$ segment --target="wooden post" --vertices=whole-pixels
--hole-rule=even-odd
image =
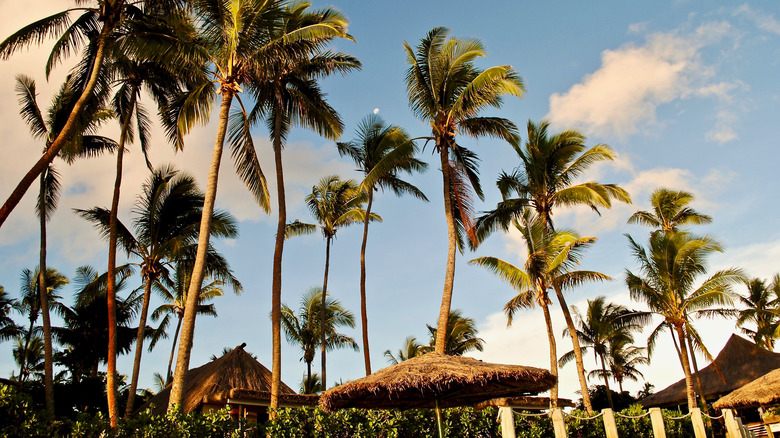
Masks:
[[[562,408],[551,408],[551,413],[553,424],[555,438],[567,438],[567,434],[565,424],[563,417]]]
[[[739,427],[739,429],[743,438],[753,438],[753,434],[750,431],[743,423],[741,419],[741,417],[735,417],[735,419]]]
[[[602,410],[603,416],[603,421],[606,434],[606,438],[619,438],[618,436],[616,424],[614,414],[612,410],[608,408]]]
[[[654,438],[666,438],[664,421],[662,412],[660,408],[650,408],[649,410],[653,433]]]
[[[516,438],[515,428],[514,423],[514,415],[513,411],[511,407],[499,407],[499,412],[501,428],[502,438]]]
[[[724,409],[723,411],[725,424],[727,433],[727,438],[741,438],[742,436],[741,431],[737,422],[735,418],[733,410],[729,409]]]
[[[691,411],[691,419],[694,431],[695,438],[707,438],[706,429],[703,420],[700,408],[693,408]]]

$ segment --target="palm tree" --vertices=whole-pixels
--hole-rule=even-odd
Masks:
[[[244,86],[253,87],[248,81],[272,69],[270,64],[283,62],[278,48],[287,44],[316,44],[330,38],[346,35],[346,23],[338,17],[318,15],[319,20],[291,23],[286,19],[292,16],[283,7],[282,0],[231,0],[227,1],[199,0],[192,3],[198,18],[201,60],[212,66],[211,73],[218,88],[221,101],[219,120],[209,173],[196,257],[184,317],[169,407],[180,405],[183,395],[184,377],[188,368],[194,328],[198,292],[203,281],[210,227],[216,194],[219,169],[232,102]],[[252,144],[247,123],[241,123],[234,131],[239,133],[238,138],[231,142],[238,172],[262,208],[268,212],[269,207],[267,187]],[[188,130],[209,111],[203,102],[212,102],[215,89],[211,83],[204,83],[192,89],[192,96],[203,98],[183,99],[182,103],[195,102],[196,106],[183,108],[175,125]],[[287,130],[281,131],[282,124],[288,129],[293,120],[307,125],[318,126],[321,119],[315,118],[309,123],[310,117],[298,107],[293,118],[289,112],[273,112],[279,116],[276,134],[280,139],[286,136]],[[273,370],[271,407],[275,409],[278,405],[279,379],[281,367],[280,357],[274,360]],[[242,122],[248,122],[242,103],[239,118]],[[280,224],[278,239],[283,239],[283,220]],[[280,342],[274,341],[274,349],[281,346]],[[284,204],[280,201],[279,210],[284,210]],[[318,72],[308,78],[317,77]]]
[[[388,125],[377,115],[372,114],[364,118],[358,126],[355,140],[336,143],[341,156],[347,155],[352,159],[365,176],[359,187],[367,192],[366,218],[364,221],[360,260],[360,276],[361,320],[365,369],[367,377],[371,372],[366,295],[366,264],[365,259],[370,215],[373,203],[374,192],[378,189],[389,189],[399,196],[406,193],[427,202],[425,195],[416,187],[400,178],[399,173],[412,173],[426,170],[427,164],[415,158],[418,150],[415,144],[400,127]]]
[[[320,229],[325,240],[326,246],[326,252],[320,311],[322,321],[326,318],[325,312],[327,308],[325,302],[327,295],[328,278],[330,261],[330,250],[332,242],[340,228],[358,223],[367,220],[381,221],[381,217],[375,214],[368,214],[362,207],[366,200],[365,192],[360,191],[356,182],[351,179],[342,181],[337,175],[324,177],[312,188],[312,192],[304,199],[311,213],[317,221],[318,225],[302,223],[296,220],[287,226],[285,232],[287,237],[313,233]],[[327,389],[326,370],[326,334],[324,325],[320,325],[320,344],[321,352],[323,389]]]
[[[20,309],[20,304],[17,300],[10,298],[1,285],[0,287],[0,342],[16,338],[23,333],[23,328],[17,325],[10,315],[11,310],[16,310]]]
[[[500,108],[504,94],[521,97],[525,92],[522,80],[511,66],[496,66],[481,70],[474,65],[474,60],[487,54],[483,45],[478,39],[448,37],[449,29],[438,27],[428,32],[414,51],[408,43],[404,43],[409,67],[406,74],[406,82],[410,106],[417,117],[430,123],[432,127],[431,137],[440,156],[443,184],[444,205],[448,236],[448,252],[442,299],[437,326],[437,351],[441,353],[445,345],[447,319],[450,312],[454,279],[456,248],[462,245],[461,231],[466,231],[471,239],[475,240],[472,222],[472,190],[481,199],[483,195],[477,173],[477,155],[456,141],[457,132],[474,137],[491,136],[506,140],[512,145],[519,142],[516,126],[506,119],[495,117],[480,117],[480,112],[488,107]]]
[[[526,208],[532,208],[545,225],[547,233],[553,230],[553,208],[586,205],[597,211],[601,208],[610,208],[613,200],[630,203],[630,197],[625,190],[614,184],[604,184],[594,181],[576,183],[577,179],[594,163],[613,160],[616,155],[609,146],[602,144],[586,148],[584,135],[574,130],[569,130],[554,134],[548,133],[549,122],[543,121],[537,125],[529,120],[527,127],[528,138],[523,149],[518,145],[513,145],[521,164],[511,173],[502,172],[497,181],[502,198],[495,209],[478,218],[476,235],[480,242],[497,229],[507,230],[512,221],[523,216]],[[572,337],[578,376],[586,410],[592,411],[578,339]],[[575,327],[563,294],[555,291],[569,331],[574,332]]]
[[[44,344],[43,339],[37,336],[34,336],[28,340],[20,337],[16,339],[16,344],[12,352],[14,360],[20,368],[19,373],[16,380],[23,385],[31,376],[37,376],[44,377],[45,370],[44,355]]]
[[[350,311],[344,308],[338,300],[332,299],[326,299],[325,310],[325,318],[322,318],[322,302],[323,290],[315,287],[302,296],[297,314],[286,305],[282,304],[282,325],[288,342],[300,345],[303,355],[300,359],[307,364],[307,371],[305,382],[309,382],[317,374],[312,374],[311,367],[317,347],[324,347],[324,350],[333,350],[339,348],[352,347],[356,352],[360,348],[353,338],[347,336],[337,332],[338,327],[354,327],[354,317]],[[324,380],[321,380],[320,391],[325,389]],[[324,345],[321,334],[324,330],[326,334]]]
[[[691,319],[699,315],[717,314],[720,306],[731,306],[733,302],[733,293],[730,286],[745,279],[741,269],[729,268],[716,272],[696,287],[698,277],[706,272],[706,258],[714,252],[722,252],[721,246],[711,237],[697,237],[685,232],[672,232],[670,233],[651,233],[647,250],[628,236],[631,250],[639,265],[639,273],[635,274],[627,269],[626,282],[632,299],[645,303],[651,312],[659,315],[665,319],[652,331],[648,341],[648,349],[651,354],[657,337],[666,328],[670,328],[677,337],[680,360],[685,376],[688,404],[689,409],[696,407],[689,359],[688,336],[698,336],[691,324]]]
[[[447,324],[447,330],[446,345],[444,349],[444,354],[455,356],[461,356],[470,351],[476,350],[483,351],[484,344],[484,340],[476,336],[478,332],[476,324],[472,318],[463,317],[460,310],[457,309],[450,312]],[[430,342],[428,347],[422,347],[421,352],[423,353],[435,350],[437,327],[427,325],[430,336]]]
[[[171,15],[182,10],[185,2],[178,0],[145,0],[141,2],[129,2],[125,0],[95,0],[91,6],[87,6],[85,1],[78,1],[78,5],[37,21],[22,28],[0,43],[0,59],[5,60],[18,51],[34,45],[39,45],[49,37],[57,38],[46,64],[47,77],[53,68],[73,52],[84,46],[82,59],[77,66],[81,79],[73,95],[75,99],[66,120],[41,157],[24,176],[0,209],[0,227],[19,202],[33,182],[49,166],[72,137],[80,132],[80,119],[89,108],[89,101],[101,93],[100,87],[105,84],[107,60],[120,41],[123,33],[117,31],[144,22],[146,13],[164,11]],[[47,409],[53,409],[53,399],[50,404],[47,400]],[[125,49],[129,49],[132,41],[126,42]],[[72,21],[72,15],[81,14]]]
[[[301,383],[300,392],[302,394],[316,394],[322,392],[322,383],[318,373],[314,373],[310,376],[304,375]]]
[[[679,226],[707,224],[713,220],[710,216],[700,213],[688,206],[694,199],[693,194],[683,191],[676,191],[664,188],[659,188],[652,193],[650,199],[652,211],[641,210],[634,213],[628,220],[628,224],[639,224],[651,227],[666,233],[679,231]]]
[[[780,274],[776,274],[773,278],[771,283],[767,285],[765,281],[757,278],[752,279],[746,282],[748,295],[738,295],[738,300],[745,308],[739,311],[737,326],[741,328],[742,333],[752,338],[756,344],[773,352],[775,339],[780,335],[777,329],[780,324],[778,317],[777,304],[780,299]],[[756,326],[755,330],[745,327],[746,322]]]
[[[408,336],[405,340],[402,348],[398,350],[396,358],[390,350],[385,350],[384,355],[390,364],[394,365],[417,356],[424,354],[424,346],[418,343],[416,337],[412,336]]]
[[[558,367],[556,342],[548,306],[553,304],[548,292],[553,291],[560,300],[563,295],[563,291],[590,281],[598,281],[611,280],[609,276],[593,271],[572,270],[579,264],[582,251],[589,245],[596,241],[596,237],[580,237],[575,232],[567,230],[550,231],[543,219],[528,208],[520,221],[515,221],[515,226],[522,234],[526,243],[529,256],[522,269],[495,257],[480,257],[469,262],[489,269],[512,286],[519,293],[503,307],[510,326],[514,314],[519,310],[537,305],[543,309],[550,349],[550,371],[557,377]],[[551,388],[551,406],[557,406],[558,385]],[[592,410],[587,392],[583,390],[583,399],[587,409]],[[579,344],[575,344],[575,349],[579,349]],[[581,385],[585,378],[582,374]]]
[[[610,347],[614,345],[625,345],[634,341],[632,332],[640,330],[649,320],[649,314],[630,310],[624,306],[612,303],[607,303],[604,295],[591,300],[587,300],[588,307],[584,317],[574,305],[572,308],[578,328],[573,335],[568,329],[564,331],[565,335],[578,337],[582,352],[592,349],[597,363],[601,361],[601,371],[599,375],[603,378],[607,392],[607,397],[610,408],[615,409],[609,387]],[[573,349],[561,357],[558,363],[562,366],[571,361],[575,357]]]
[[[609,342],[608,351],[608,355],[607,359],[610,367],[609,372],[612,378],[618,383],[620,393],[623,393],[623,382],[627,380],[634,381],[638,381],[638,378],[644,378],[643,374],[636,368],[640,365],[649,365],[649,360],[647,353],[647,349],[643,347],[638,347],[623,342],[619,340],[613,340]]]

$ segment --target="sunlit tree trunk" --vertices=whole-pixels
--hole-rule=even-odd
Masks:
[[[583,404],[586,410],[590,414],[593,412],[586,379],[583,359],[580,345],[575,326],[563,294],[561,290],[556,287],[555,292],[564,316],[572,341],[575,360],[577,367],[578,378],[583,399]]]
[[[696,407],[696,403],[692,379],[692,376],[685,337],[682,327],[678,326],[674,326],[674,329],[677,334],[681,356],[681,361],[685,377],[686,391],[688,405],[689,411]]]
[[[269,417],[274,420],[278,407],[281,379],[281,298],[282,276],[282,263],[286,217],[286,198],[283,173],[282,152],[282,140],[281,136],[282,122],[281,105],[277,105],[274,123],[273,143],[276,175],[278,211],[278,220],[272,272],[272,338],[273,350],[271,396]],[[278,102],[281,97],[277,96]]]
[[[184,395],[185,377],[188,370],[193,340],[198,301],[203,280],[207,252],[209,245],[210,231],[217,191],[219,171],[230,109],[234,94],[234,90],[228,85],[222,85],[221,91],[222,99],[217,135],[212,156],[199,231],[198,247],[188,290],[184,313],[175,369],[170,395],[168,411],[180,406]]]
[[[361,247],[360,264],[360,288],[361,310],[362,337],[363,345],[363,351],[366,377],[371,374],[371,368],[369,348],[368,327],[366,288],[366,265],[365,260],[370,217],[371,210],[373,199],[373,188],[368,189],[368,196],[366,212],[366,216],[364,222],[363,238]]]
[[[599,354],[600,359],[602,367],[602,376],[604,380],[607,396],[608,403],[610,408],[614,410],[614,406],[610,388],[609,385],[605,359],[603,355]]]
[[[550,357],[550,373],[555,377],[555,383],[550,390],[550,407],[554,408],[558,406],[558,366],[556,341],[553,329],[549,308],[547,303],[541,305],[543,312],[547,331]]]
[[[443,139],[437,139],[440,151],[440,159],[443,178],[443,189],[445,213],[447,223],[448,241],[448,247],[447,260],[444,285],[437,328],[435,344],[435,351],[443,355],[446,347],[447,323],[451,307],[452,296],[454,283],[455,265],[455,261],[457,246],[456,230],[453,215],[452,198],[451,200],[452,181],[448,153],[448,146]]]
[[[144,343],[145,329],[148,314],[152,283],[154,280],[145,274],[144,293],[142,307],[137,334],[136,347],[130,388],[126,407],[125,416],[127,419],[131,415],[134,409],[134,404],[138,382],[142,355]]]
[[[322,391],[327,390],[326,377],[326,334],[325,330],[326,324],[326,303],[328,279],[329,267],[330,250],[332,238],[329,235],[326,239],[326,255],[324,276],[323,281],[322,296],[320,314],[320,332],[321,354]]]

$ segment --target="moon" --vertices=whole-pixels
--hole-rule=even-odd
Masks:
[[[374,108],[373,113],[374,114],[378,114],[380,110],[378,109],[380,108]]]

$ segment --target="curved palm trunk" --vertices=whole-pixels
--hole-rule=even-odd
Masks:
[[[686,340],[688,345],[688,349],[690,353],[692,366],[693,366],[693,376],[695,379],[700,401],[702,403],[701,407],[704,412],[708,411],[707,410],[707,405],[705,396],[696,358],[695,355],[690,337],[686,335]]]
[[[269,415],[270,419],[275,419],[278,407],[281,379],[281,297],[282,275],[282,261],[286,220],[286,197],[284,183],[282,157],[282,145],[281,132],[282,126],[281,109],[277,108],[274,123],[273,145],[276,175],[278,211],[278,220],[272,272],[272,338],[273,348],[271,394]]]
[[[550,356],[550,372],[555,378],[555,385],[550,390],[550,407],[553,408],[557,407],[558,403],[558,374],[557,351],[555,336],[553,330],[549,308],[547,304],[543,304],[542,307],[547,331]]]
[[[593,412],[586,379],[583,359],[580,345],[575,326],[562,291],[556,287],[555,292],[565,319],[572,341],[579,382],[583,399],[583,404],[589,415]]]
[[[369,348],[368,327],[366,289],[366,266],[365,259],[370,216],[373,199],[373,187],[368,190],[368,198],[366,212],[366,216],[364,222],[363,238],[361,247],[360,264],[360,287],[361,313],[362,335],[364,360],[366,376],[371,375],[371,369]]]
[[[445,214],[447,223],[448,239],[448,247],[447,260],[444,285],[437,328],[435,344],[435,350],[437,353],[444,354],[446,345],[447,327],[447,323],[451,307],[455,269],[455,262],[457,245],[455,225],[454,221],[451,194],[451,177],[446,145],[440,145],[440,157],[443,180],[443,187]],[[438,144],[442,140],[437,140]]]
[[[181,337],[179,343],[176,365],[170,395],[168,410],[176,409],[181,405],[185,383],[185,375],[188,370],[195,326],[195,322],[199,297],[204,275],[206,257],[209,245],[210,231],[217,191],[219,171],[230,109],[234,91],[224,84],[221,91],[222,99],[220,110],[219,124],[211,161],[199,232],[198,246],[188,291],[182,323]]]
[[[77,119],[80,117],[87,100],[91,95],[97,82],[105,54],[105,40],[113,29],[113,25],[105,23],[98,38],[95,59],[89,79],[81,95],[74,105],[66,122],[59,134],[41,157],[25,175],[7,199],[0,209],[0,228],[38,176],[49,166],[68,140],[72,136],[77,125]]]
[[[325,329],[326,323],[326,302],[329,266],[330,248],[332,239],[329,235],[326,239],[326,257],[322,293],[320,317],[320,332],[321,354],[322,389],[324,392],[327,388],[326,379],[326,333]]]
[[[687,348],[685,341],[685,335],[681,327],[675,325],[674,329],[677,334],[680,348],[681,357],[681,361],[685,377],[686,391],[688,405],[689,411],[696,407],[696,403],[689,360]]]
[[[176,329],[173,337],[173,341],[169,360],[166,375],[166,379],[165,381],[166,385],[171,382],[172,378],[172,373],[171,373],[174,356],[178,337],[182,323],[182,314],[178,314],[178,321]]]
[[[606,367],[606,362],[603,355],[599,354],[600,359],[602,367],[602,376],[604,380],[605,385],[607,394],[607,398],[610,409],[614,409],[613,398],[612,400],[611,392],[608,381],[608,377]]]
[[[47,246],[46,225],[46,185],[45,180],[48,169],[48,165],[46,170],[40,174],[40,180],[39,213],[40,219],[40,252],[38,284],[44,335],[44,371],[45,393],[45,403],[47,411],[54,415],[53,368],[53,359],[52,336],[49,307],[48,298],[48,292],[45,279],[46,275],[46,250]]]
[[[28,376],[27,363],[29,347],[32,335],[34,328],[34,324],[38,317],[37,312],[31,309],[31,314],[29,318],[30,324],[29,328],[25,336],[24,350],[21,356],[20,361],[20,370],[19,374],[21,383],[25,382]]]
[[[152,279],[148,277],[145,278],[143,303],[137,333],[137,337],[135,354],[130,388],[124,417],[128,418],[133,413],[137,387],[144,341],[145,329],[147,320],[151,291]]]

